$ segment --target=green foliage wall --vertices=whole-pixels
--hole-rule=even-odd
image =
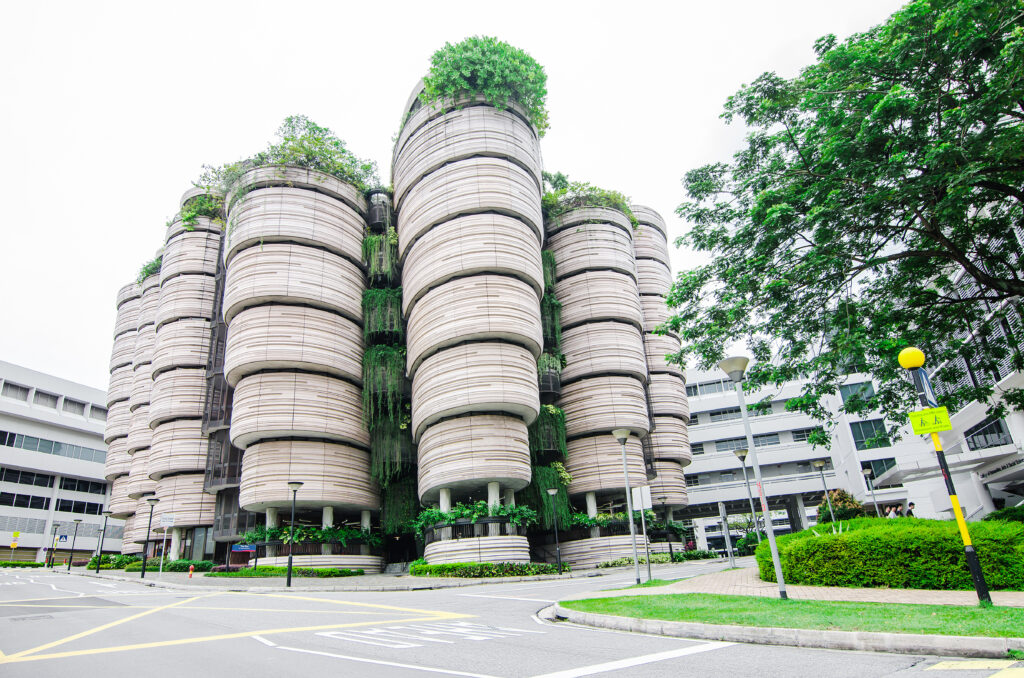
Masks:
[[[536,463],[538,453],[550,450],[556,451],[560,459],[566,458],[567,454],[565,419],[564,411],[552,405],[542,405],[537,418],[528,428],[529,444],[531,455]]]
[[[399,342],[404,341],[404,327],[401,308],[402,300],[402,287],[378,289],[365,289],[362,298],[362,306],[364,322],[363,331],[364,341],[368,342],[373,335],[381,333],[391,334]]]
[[[417,475],[413,472],[391,482],[387,486],[382,488],[382,513],[381,524],[383,533],[387,535],[395,535],[413,533],[412,522],[420,511],[420,507],[417,491]]]
[[[552,529],[556,518],[560,529],[568,529],[571,524],[572,509],[569,503],[568,494],[557,470],[549,466],[533,466],[531,484],[516,494],[519,502],[534,509],[537,513],[539,527],[546,530]],[[553,499],[546,491],[552,488],[560,489]]]
[[[366,348],[363,359],[363,396],[364,418],[368,425],[372,426],[382,418],[397,419],[401,413],[404,386],[406,351],[405,346],[374,345]]]

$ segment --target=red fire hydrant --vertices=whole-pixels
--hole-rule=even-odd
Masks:
[[[195,569],[194,565],[190,565],[189,570],[189,578],[191,579],[193,575],[194,569]]]

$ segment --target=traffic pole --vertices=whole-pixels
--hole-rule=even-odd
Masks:
[[[940,438],[936,431],[930,434],[939,467],[941,471],[964,547],[965,557],[978,598],[983,603],[991,604],[991,598],[967,525],[947,463]],[[913,346],[901,350],[898,358],[900,365],[911,373],[921,406],[927,408],[936,406],[936,402],[930,386],[930,381],[924,369],[925,356],[923,352]]]

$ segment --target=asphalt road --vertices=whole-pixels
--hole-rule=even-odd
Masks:
[[[995,668],[978,669],[967,661],[933,667],[941,658],[690,641],[600,630],[541,620],[535,614],[551,602],[582,591],[627,586],[633,582],[628,572],[600,578],[484,585],[466,588],[408,592],[239,593],[213,590],[173,591],[146,587],[134,582],[112,582],[55,572],[0,569],[0,676],[7,678],[65,675],[144,676],[148,678],[181,678],[185,676],[294,676],[327,675],[404,677],[430,675],[568,678],[593,675],[650,677],[707,676],[774,676],[820,678],[917,675],[926,670],[922,678],[981,678],[997,674]],[[688,576],[725,567],[720,563],[689,563],[657,568],[660,579]]]

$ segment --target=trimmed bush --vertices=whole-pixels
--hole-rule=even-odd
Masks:
[[[668,553],[657,553],[651,554],[651,564],[666,564],[672,562],[680,562],[692,560],[709,559],[719,558],[716,552],[708,550],[689,550],[687,551],[674,551],[671,555]],[[604,562],[597,565],[598,568],[607,568],[625,566],[634,564],[632,557],[624,557]],[[640,564],[646,564],[647,560],[646,557],[640,557]]]
[[[229,571],[224,571],[223,566],[219,566],[216,571],[207,572],[204,576],[213,577],[253,578],[260,577],[281,577],[287,575],[287,566],[259,566],[255,568],[233,568]],[[320,578],[357,576],[365,574],[363,569],[355,569],[293,567],[292,571],[293,577],[313,577]]]
[[[953,521],[861,518],[840,523],[842,531],[833,535],[830,524],[779,537],[777,541],[784,576],[789,583],[829,586],[958,590],[969,590],[973,588],[957,526]],[[970,531],[987,583],[991,589],[1024,590],[1024,525],[995,521],[970,523]],[[776,581],[768,543],[764,541],[755,551],[761,580]]]
[[[168,572],[187,572],[190,566],[195,566],[195,571],[200,572],[210,571],[214,566],[213,561],[199,560],[190,560],[182,559],[173,561],[169,560],[163,560],[163,571]],[[156,571],[160,569],[160,558],[152,558],[147,561],[146,567],[147,571]],[[141,571],[143,563],[139,560],[128,564],[125,568],[125,572],[132,572]]]
[[[409,574],[414,576],[480,578],[544,575],[551,574],[558,574],[557,565],[550,563],[490,563],[468,562],[459,563],[429,564],[418,561],[410,566]],[[570,568],[569,564],[563,562],[562,567],[563,572],[568,572]]]
[[[0,568],[35,568],[42,567],[46,564],[29,561],[0,561]]]
[[[998,510],[988,514],[983,520],[988,521],[995,521],[1000,520],[1005,521],[1020,522],[1024,523],[1024,505],[1009,507]]]

